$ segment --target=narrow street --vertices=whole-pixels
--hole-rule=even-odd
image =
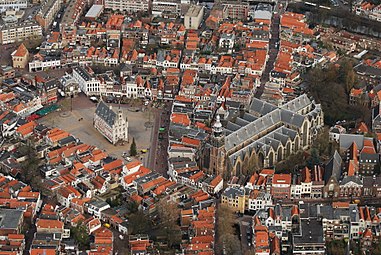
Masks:
[[[270,34],[269,47],[268,55],[269,57],[266,63],[265,69],[261,77],[261,82],[260,87],[258,87],[256,92],[255,95],[256,98],[260,98],[264,91],[265,85],[269,80],[269,75],[274,66],[278,53],[279,49],[280,34],[279,29],[280,31],[280,13],[282,13],[283,9],[282,9],[284,5],[283,4],[281,8],[279,3],[275,5],[271,22]]]
[[[243,254],[249,250],[251,249],[251,242],[249,245],[249,241],[251,241],[252,236],[249,237],[250,234],[251,236],[251,232],[250,227],[251,229],[252,216],[245,215],[238,219],[240,228],[241,250],[242,249]]]
[[[150,110],[152,114],[154,117],[153,123],[154,123],[152,132],[151,133],[151,144],[148,157],[147,167],[151,169],[155,170],[156,153],[157,149],[158,131],[159,131],[160,123],[161,112],[159,109],[151,108]]]
[[[147,167],[161,174],[165,177],[168,177],[167,171],[168,169],[167,161],[168,133],[170,121],[169,120],[170,115],[171,103],[164,103],[163,109],[154,109],[151,111],[155,114],[154,120],[154,124],[151,136],[151,146],[148,157],[148,162]],[[164,128],[163,136],[160,139],[159,134],[159,128]]]
[[[29,255],[29,253],[34,236],[36,232],[37,231],[36,226],[33,222],[30,227],[30,229],[28,229],[25,235],[25,248],[23,254],[25,255]]]

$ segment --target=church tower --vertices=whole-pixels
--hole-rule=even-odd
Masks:
[[[216,120],[212,128],[212,135],[211,135],[209,144],[210,148],[210,152],[209,159],[210,159],[209,166],[209,173],[217,175],[218,174],[222,174],[220,175],[225,176],[226,166],[226,160],[225,156],[226,156],[224,143],[225,141],[225,135],[224,130],[220,121],[220,117],[221,116],[217,115]]]

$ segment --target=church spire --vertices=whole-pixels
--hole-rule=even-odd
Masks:
[[[222,124],[220,120],[220,116],[221,115],[217,114],[215,123],[213,124],[213,128],[212,126],[214,136],[217,137],[221,136],[223,132],[223,129]]]

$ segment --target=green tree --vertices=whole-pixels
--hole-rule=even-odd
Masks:
[[[134,137],[130,147],[130,156],[136,156],[137,154],[137,149],[135,141]]]
[[[121,205],[123,201],[122,202],[122,198],[120,194],[119,196],[114,199],[108,198],[107,197],[106,201],[111,207],[116,207]]]
[[[74,239],[78,245],[81,250],[88,249],[90,246],[90,241],[88,232],[86,226],[81,222],[80,221],[77,225],[77,226],[71,228],[71,233]]]

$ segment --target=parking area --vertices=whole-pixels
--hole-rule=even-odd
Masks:
[[[134,137],[139,154],[135,159],[141,160],[146,163],[148,153],[141,153],[141,150],[149,150],[151,143],[151,134],[152,128],[146,127],[146,122],[148,122],[150,118],[150,108],[136,111],[137,107],[132,109],[124,105],[120,105],[121,108],[124,114],[128,118],[129,130],[129,142],[113,145],[96,130],[93,126],[93,118],[96,107],[96,104],[92,102],[84,96],[79,96],[73,99],[72,108],[71,112],[71,99],[66,99],[61,102],[63,111],[52,113],[40,119],[40,122],[50,127],[58,127],[67,131],[85,143],[96,146],[114,156],[121,158],[123,152],[128,152],[133,139]],[[112,109],[116,109],[120,106],[114,104]],[[61,114],[66,111],[71,114]]]

